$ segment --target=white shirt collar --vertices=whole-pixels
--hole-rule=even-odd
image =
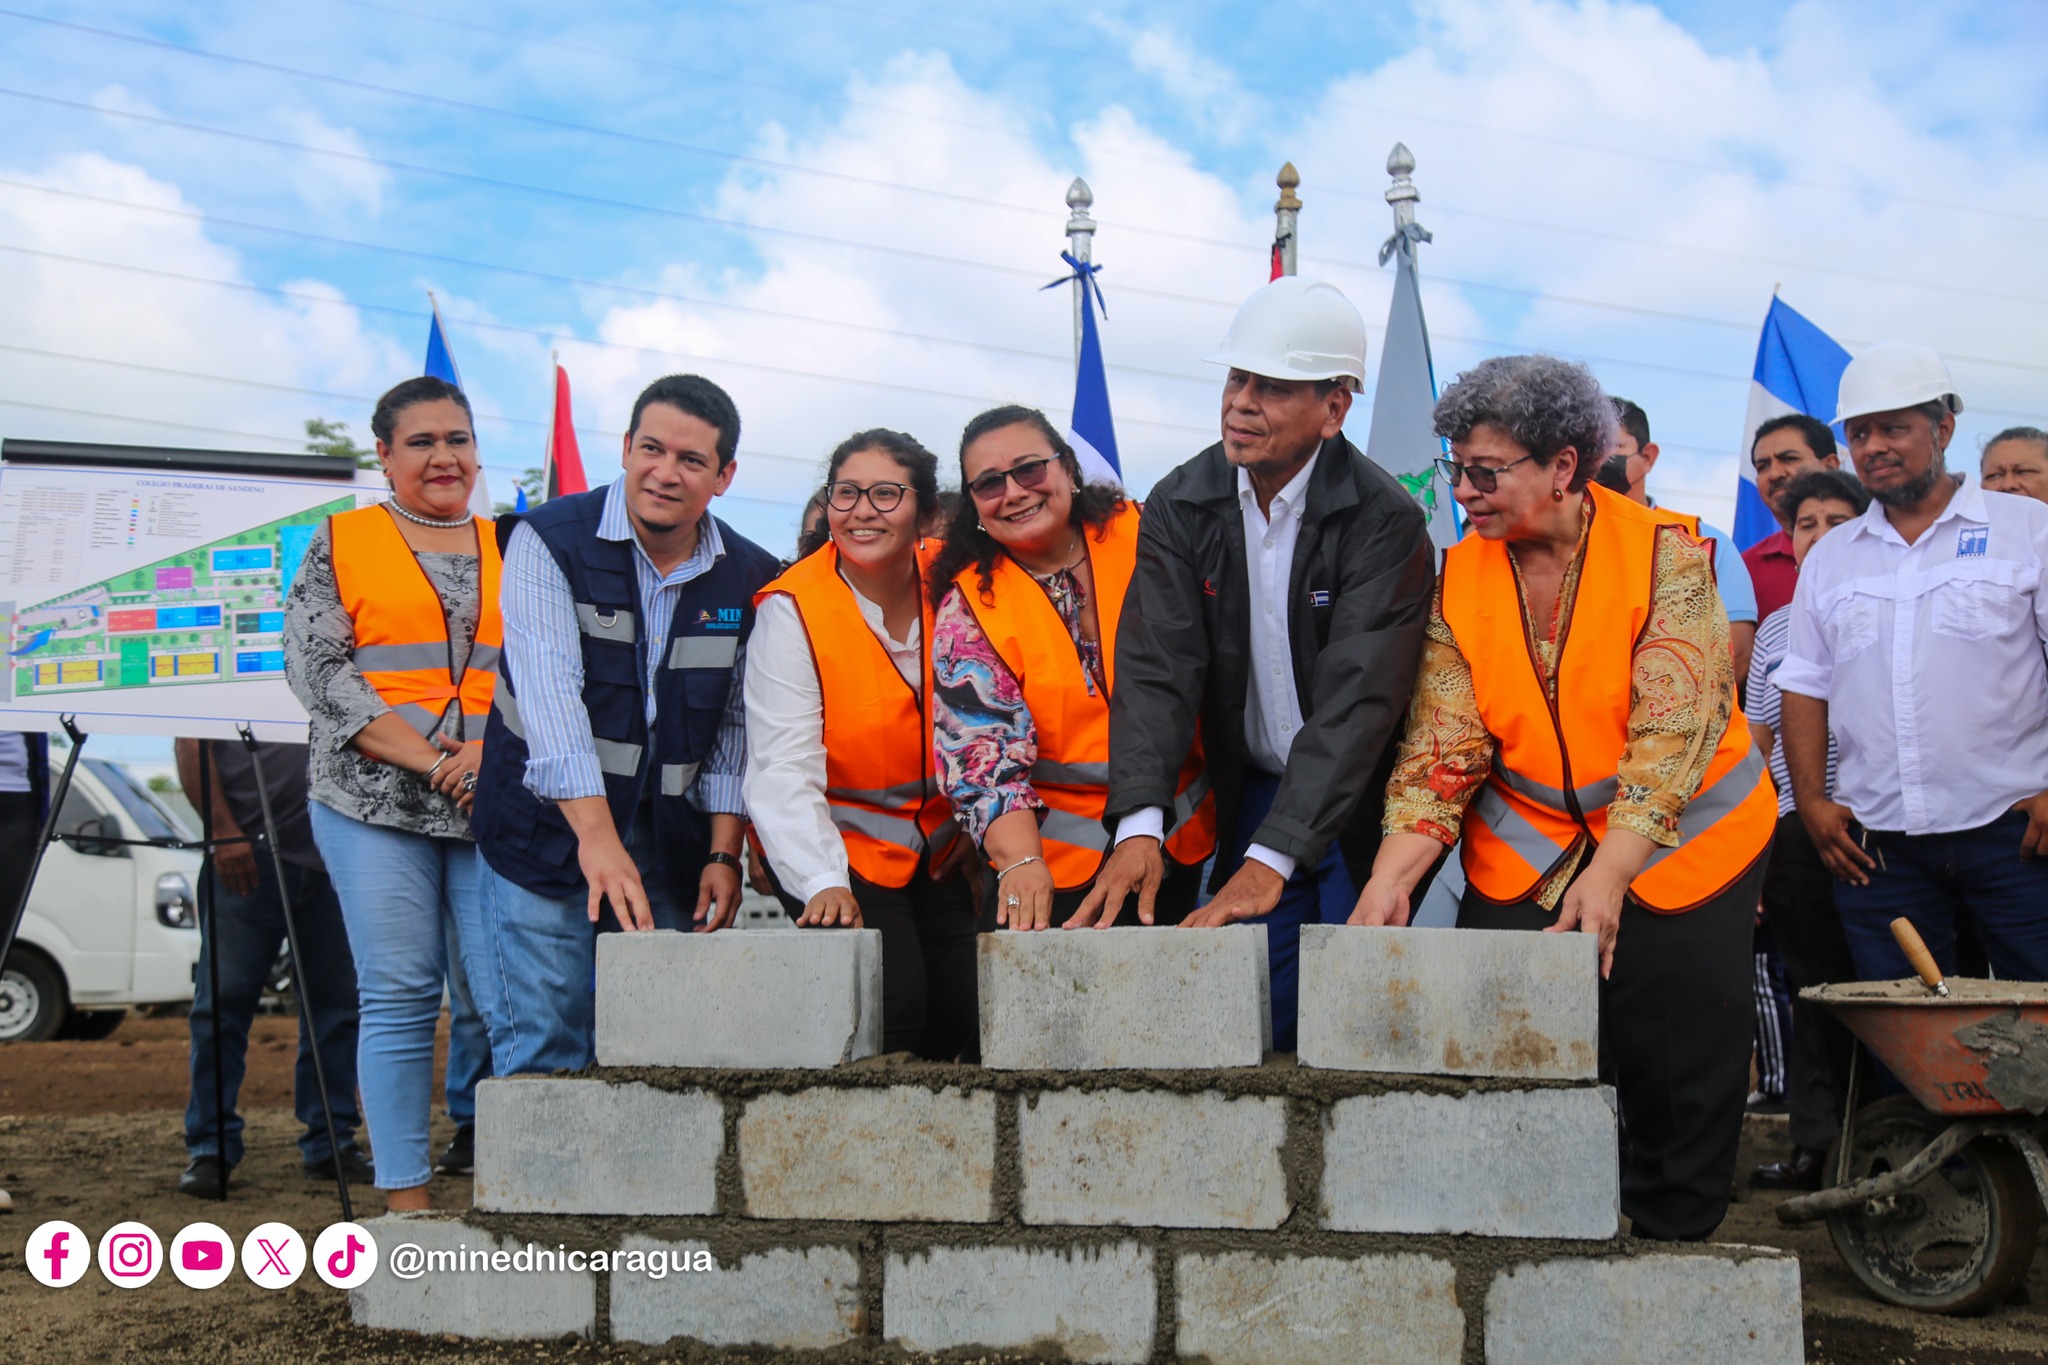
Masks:
[[[1298,516],[1302,512],[1301,499],[1321,453],[1320,446],[1302,468],[1273,498],[1273,503],[1279,505],[1283,511]],[[1238,492],[1241,504],[1249,500],[1252,507],[1256,507],[1256,492],[1248,472],[1242,465],[1235,469]]]

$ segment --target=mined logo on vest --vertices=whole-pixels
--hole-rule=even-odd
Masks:
[[[719,631],[739,629],[742,623],[742,608],[721,608],[714,611],[707,609],[700,610],[698,616],[698,625],[707,630]]]

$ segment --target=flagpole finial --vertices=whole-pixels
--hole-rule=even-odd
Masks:
[[[1404,143],[1396,142],[1387,159],[1386,168],[1393,182],[1384,195],[1393,209],[1397,229],[1405,228],[1414,222],[1416,205],[1420,196],[1411,178],[1416,165],[1414,156]]]
[[[1091,232],[1097,227],[1088,212],[1094,201],[1092,190],[1082,177],[1076,176],[1066,191],[1065,201],[1071,211],[1067,229],[1070,235],[1080,232]]]
[[[1066,228],[1068,242],[1067,255],[1083,269],[1092,261],[1092,238],[1098,224],[1088,213],[1094,201],[1092,190],[1082,177],[1076,176],[1067,189],[1065,200],[1071,211]],[[1086,280],[1079,280],[1074,288],[1074,343],[1077,360],[1080,354],[1085,312],[1088,306]]]
[[[1283,164],[1276,177],[1276,184],[1281,191],[1275,206],[1275,211],[1290,210],[1298,211],[1303,205],[1295,193],[1301,182],[1299,173],[1291,161]]]

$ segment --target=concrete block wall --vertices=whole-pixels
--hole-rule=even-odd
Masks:
[[[1743,1360],[1799,1360],[1797,1264],[1743,1249],[1647,1247],[1617,1235],[1611,1098],[1601,1088],[1572,1084],[1388,1076],[1307,1068],[1279,1058],[1257,1068],[1098,1072],[1006,1071],[878,1058],[829,1070],[601,1070],[590,1076],[487,1081],[480,1092],[478,1210],[462,1220],[403,1218],[372,1225],[388,1264],[395,1240],[436,1247],[581,1249],[613,1258],[597,1268],[546,1275],[441,1274],[400,1281],[381,1269],[353,1300],[359,1324],[432,1333],[765,1347],[794,1352],[879,1348],[1064,1354],[1074,1360],[1385,1360],[1462,1362],[1575,1359],[1574,1330],[1629,1342],[1619,1359],[1720,1358],[1719,1345],[1741,1339]],[[664,1151],[659,1181],[629,1169]],[[547,1144],[547,1128],[600,1137]],[[646,1203],[628,1210],[616,1192],[637,1190]]]

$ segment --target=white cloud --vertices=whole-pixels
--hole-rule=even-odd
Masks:
[[[1264,103],[1246,91],[1234,72],[1220,63],[1199,53],[1177,30],[1162,24],[1139,28],[1105,16],[1097,20],[1097,26],[1125,40],[1130,61],[1171,96],[1184,102],[1189,121],[1205,134],[1227,144],[1239,143],[1259,119]]]
[[[268,121],[276,136],[343,156],[295,155],[283,159],[284,174],[308,207],[323,215],[358,208],[373,218],[381,213],[392,176],[384,167],[351,158],[367,156],[367,148],[354,130],[330,124],[307,110],[283,108],[273,111]]]
[[[191,283],[170,276],[247,281],[238,254],[210,238],[180,190],[135,166],[87,153],[65,158],[40,171],[0,167],[0,179],[171,210],[167,213],[134,212],[63,195],[0,186],[0,241],[18,249],[0,252],[0,296],[8,300],[9,323],[0,380],[0,433],[14,436],[244,448],[292,448],[308,416],[354,417],[357,404],[289,392],[191,378],[211,375],[355,395],[374,395],[414,363],[391,343],[365,330],[359,315],[331,285],[304,279],[282,288],[332,303]],[[145,270],[112,270],[63,258],[125,263]],[[83,356],[125,364],[85,364],[58,356]]]

